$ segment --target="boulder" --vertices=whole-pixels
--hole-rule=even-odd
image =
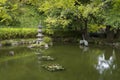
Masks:
[[[11,56],[14,56],[14,51],[9,51],[9,55]]]

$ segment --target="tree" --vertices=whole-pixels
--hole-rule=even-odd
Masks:
[[[19,9],[20,7],[18,3],[14,3],[10,0],[2,0],[5,2],[1,2],[0,5],[0,24],[11,25],[15,25],[15,23],[19,22],[17,18],[17,17],[19,14]]]
[[[83,26],[81,30],[83,31],[83,36],[84,34],[85,38],[88,38],[88,24],[92,24],[91,23],[93,24],[94,23],[98,13],[99,13],[100,5],[96,4],[93,2],[86,4],[82,4],[79,6],[78,7],[78,14],[77,15],[80,20],[83,24],[82,26]]]
[[[120,36],[120,25],[119,27],[120,23],[120,12],[119,14],[120,10],[120,6],[119,3],[120,5],[120,0],[115,0],[111,1],[111,9],[109,6],[107,12],[109,13],[106,13],[106,16],[105,21],[106,19],[105,23],[106,25],[110,25],[112,29],[112,30],[116,30],[117,32],[117,38],[120,38],[119,34]]]
[[[73,28],[78,29],[79,26],[80,31],[84,31],[82,32],[85,38],[89,37],[88,36],[88,24],[92,22],[93,22],[94,17],[96,16],[99,11],[100,6],[96,4],[93,2],[92,2],[85,4],[82,2],[81,4],[81,1],[73,0],[55,0],[49,1],[51,0],[47,0],[43,2],[43,5],[42,3],[39,9],[41,13],[42,11],[46,16],[45,20],[47,28],[51,29],[52,28],[65,28],[71,25],[72,27]],[[77,24],[77,25],[75,24],[76,22]]]
[[[103,2],[104,4],[102,6],[101,13],[99,14],[102,20],[103,21],[101,21],[103,25],[106,25],[106,30],[107,38],[108,40],[112,40],[114,37],[115,32],[117,32],[117,37],[120,37],[119,35],[120,33],[119,26],[120,28],[119,24],[120,26],[120,12],[119,14],[120,10],[120,6],[119,3],[120,5],[120,0],[104,0]]]

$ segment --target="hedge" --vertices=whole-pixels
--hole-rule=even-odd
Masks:
[[[37,28],[0,28],[0,40],[10,39],[23,38],[35,38],[37,34]]]

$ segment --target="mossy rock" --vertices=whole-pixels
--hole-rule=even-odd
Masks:
[[[0,43],[4,46],[11,46],[13,41],[9,41],[5,40],[7,41],[3,41]]]
[[[65,70],[64,67],[59,64],[46,64],[42,65],[43,68],[51,72],[61,71]]]
[[[29,46],[27,47],[30,48],[40,48],[44,47],[46,43],[42,42],[39,44],[32,44]]]
[[[54,61],[55,59],[50,56],[41,56],[39,59],[42,61]]]

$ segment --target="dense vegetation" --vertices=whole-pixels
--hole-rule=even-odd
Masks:
[[[35,38],[36,36],[34,35],[37,35],[37,29],[35,28],[1,28],[0,31],[0,40],[10,39],[23,38],[21,39],[30,38]]]
[[[51,34],[55,34],[60,31],[64,33],[64,31],[68,32],[69,33],[72,31],[80,32],[80,36],[84,35],[83,36],[87,39],[91,37],[88,37],[93,33],[100,33],[104,34],[105,38],[109,40],[113,40],[114,38],[119,39],[120,37],[120,31],[119,27],[120,23],[120,0],[0,0],[0,27],[37,27],[39,23],[44,26],[43,28],[45,32]],[[74,34],[77,35],[78,35],[78,33]]]
[[[24,2],[25,3],[18,1],[20,0],[0,0],[0,27],[29,27],[27,28],[33,27],[37,27],[40,20],[40,16],[38,12],[35,7],[35,6],[30,5],[26,5],[28,4]]]

